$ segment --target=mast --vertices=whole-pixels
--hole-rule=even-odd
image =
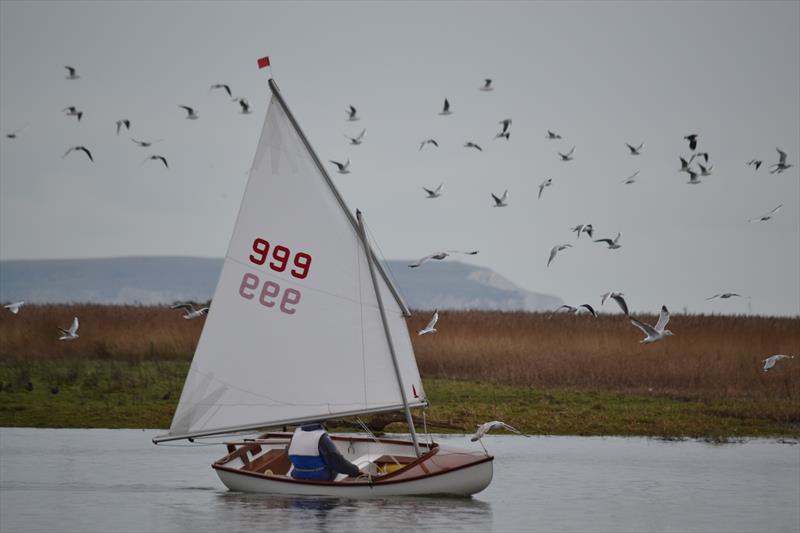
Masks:
[[[367,239],[361,211],[357,209],[356,214],[361,238],[367,257],[370,273],[378,304],[382,323],[392,360],[404,408],[405,415],[412,439],[416,456],[420,456],[418,441],[405,391],[405,389],[397,360],[391,335],[387,321],[379,286],[376,278],[372,252]]]

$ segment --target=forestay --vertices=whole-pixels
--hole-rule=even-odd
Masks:
[[[368,267],[367,256],[353,220],[284,109],[281,99],[273,95],[224,265],[169,433],[154,441],[215,434],[365,413],[404,408]],[[384,277],[377,277],[409,406],[427,405],[401,305]]]

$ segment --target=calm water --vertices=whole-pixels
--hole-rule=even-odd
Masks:
[[[409,531],[529,531],[632,532],[661,531],[800,532],[800,446],[763,440],[720,446],[691,441],[671,442],[632,438],[531,437],[489,436],[485,445],[496,456],[494,481],[487,490],[470,499],[402,498],[359,501],[350,500],[282,498],[228,492],[208,465],[223,454],[223,447],[155,447],[149,442],[155,431],[125,430],[49,430],[0,428],[0,529],[3,533],[48,531],[71,532],[161,531],[165,532],[274,531],[300,532]],[[469,448],[475,447],[465,437],[441,437],[436,439]]]

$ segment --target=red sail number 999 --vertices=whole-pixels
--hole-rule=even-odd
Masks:
[[[264,265],[269,259],[269,266],[273,271],[281,273],[285,271],[290,263],[289,259],[292,255],[291,250],[284,246],[278,245],[271,248],[270,243],[264,239],[260,238],[256,238],[253,242],[252,247],[253,253],[249,257],[250,261],[256,265]],[[310,254],[303,252],[297,252],[294,256],[291,262],[292,267],[289,273],[294,277],[300,279],[305,279],[308,275],[312,259]]]

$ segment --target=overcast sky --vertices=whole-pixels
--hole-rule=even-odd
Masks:
[[[800,2],[382,3],[2,2],[0,13],[0,259],[173,255],[224,256],[268,103],[267,71],[257,70],[256,58],[270,55],[275,79],[322,160],[352,158],[352,174],[333,176],[350,207],[361,209],[386,258],[417,258],[442,249],[480,249],[480,254],[464,260],[491,268],[527,289],[558,295],[570,304],[595,303],[605,290],[623,290],[634,310],[656,312],[661,305],[698,312],[800,313]],[[699,133],[699,150],[709,152],[714,174],[693,187],[679,169],[679,156],[691,154],[683,135]],[[594,223],[597,239],[623,233],[619,251],[575,237],[570,226]],[[254,114],[244,116],[222,91],[208,92],[213,83],[230,83],[235,96],[248,97]],[[134,139],[165,139],[147,150],[115,132],[115,120],[129,117]],[[777,161],[776,146],[788,151],[791,170],[771,176],[765,167]],[[511,140],[492,140],[503,118],[513,118]],[[79,152],[62,159],[65,149],[84,143],[96,156],[93,165]],[[752,299],[705,302],[706,297],[728,290]],[[575,245],[546,267],[550,247],[563,242]],[[495,210],[490,194],[509,189],[509,207]],[[443,197],[427,201],[421,188],[440,184],[446,184]],[[747,222],[782,203],[785,207],[768,223]],[[364,145],[351,147],[342,134],[356,134],[367,128]],[[80,123],[60,111],[71,104],[86,112]],[[575,160],[564,164],[555,153],[575,145]],[[344,109],[355,104],[362,120],[348,124]],[[199,120],[187,121],[179,103],[197,108]],[[152,154],[167,156],[170,170],[144,158]],[[455,114],[444,118],[437,114],[446,96]],[[641,157],[630,156],[625,143],[644,144]],[[441,146],[418,151],[421,139],[436,138]],[[74,65],[82,78],[67,81],[64,65]],[[494,79],[495,91],[477,90],[485,76]],[[549,177],[554,182],[537,201],[538,184]],[[467,139],[485,146],[482,153],[462,147]],[[754,157],[765,161],[758,173],[745,163]],[[621,179],[640,170],[636,184],[623,186]],[[561,141],[545,140],[547,128],[564,135]],[[4,135],[28,124],[15,140]]]

